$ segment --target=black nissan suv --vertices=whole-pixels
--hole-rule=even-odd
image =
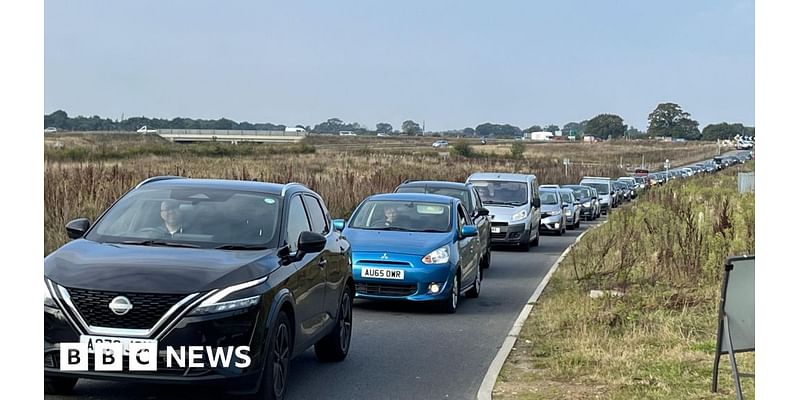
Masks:
[[[221,384],[230,391],[271,399],[285,397],[290,359],[314,344],[317,357],[323,361],[342,361],[348,354],[351,336],[353,287],[350,244],[332,225],[326,206],[318,194],[297,183],[273,184],[260,182],[156,177],[145,180],[125,194],[93,223],[83,217],[67,223],[66,229],[71,241],[44,258],[44,333],[45,393],[69,393],[79,378],[133,381],[159,383]],[[159,348],[156,372],[129,371],[126,355],[123,372],[94,371],[90,353],[88,371],[61,371],[60,343],[91,342],[97,340],[128,342],[156,340]],[[250,366],[240,368],[235,365],[197,368],[166,366],[166,346],[249,347]]]

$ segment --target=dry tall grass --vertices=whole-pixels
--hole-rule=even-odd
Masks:
[[[187,177],[253,180],[282,183],[300,182],[321,194],[334,217],[347,217],[359,202],[368,195],[391,191],[405,179],[419,179],[463,181],[472,173],[482,171],[533,173],[544,183],[572,183],[586,175],[619,176],[627,172],[615,163],[601,162],[612,159],[642,157],[625,153],[625,146],[617,144],[588,145],[578,144],[551,146],[545,156],[533,150],[521,161],[498,157],[460,158],[432,152],[426,147],[417,146],[414,151],[365,147],[319,150],[312,154],[280,153],[288,152],[297,146],[236,146],[217,144],[221,154],[231,154],[243,148],[246,155],[200,157],[192,155],[210,145],[184,145],[156,142],[157,153],[149,154],[155,139],[147,137],[136,143],[137,138],[126,136],[122,145],[107,138],[78,137],[60,149],[48,148],[45,154],[45,255],[68,241],[63,227],[69,220],[79,217],[94,219],[126,191],[145,178],[160,175],[178,175]],[[669,157],[689,161],[711,156],[717,148],[705,143],[675,146],[666,144],[652,151],[663,152]],[[83,157],[97,161],[86,162],[64,161],[63,151],[75,151]],[[588,159],[585,163],[574,162],[565,173],[561,158]],[[528,149],[538,149],[537,145],[529,145]]]

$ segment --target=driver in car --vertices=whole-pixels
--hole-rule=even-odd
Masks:
[[[183,214],[179,207],[179,202],[172,200],[166,200],[161,203],[160,213],[163,223],[156,229],[166,237],[173,237],[177,234],[183,233]]]

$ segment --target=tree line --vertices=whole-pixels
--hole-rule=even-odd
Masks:
[[[563,136],[593,136],[600,139],[666,137],[690,140],[708,140],[731,139],[738,135],[747,136],[755,136],[755,128],[746,126],[740,123],[730,123],[724,122],[708,125],[700,131],[698,122],[678,104],[669,102],[659,104],[648,116],[648,127],[645,133],[633,127],[629,127],[619,115],[605,113],[580,122],[569,122],[561,128],[554,124],[542,126],[534,125],[524,129],[508,124],[498,124],[487,122],[474,127],[469,127],[439,133],[444,135],[485,137],[512,138],[519,137],[526,133],[545,131],[553,132],[562,131]],[[56,128],[63,131],[134,131],[145,125],[151,129],[216,129],[239,130],[284,130],[287,125],[267,123],[236,122],[225,118],[214,120],[183,118],[164,119],[136,117],[119,120],[104,119],[98,116],[86,117],[69,117],[65,111],[59,110],[44,116],[44,126]],[[397,131],[389,122],[378,122],[374,130],[355,122],[348,123],[339,118],[331,118],[312,126],[295,125],[312,133],[325,134],[336,134],[345,131],[361,134],[375,133],[390,134],[418,135],[424,133],[420,124],[412,120],[405,120]]]

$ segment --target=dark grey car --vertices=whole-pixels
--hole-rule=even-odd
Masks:
[[[481,268],[489,268],[491,263],[491,222],[489,219],[489,210],[485,208],[477,191],[471,183],[466,183],[443,181],[406,181],[397,187],[394,192],[397,193],[416,193],[437,194],[451,197],[458,198],[465,207],[467,212],[474,222],[478,229],[477,243],[480,249],[480,262]]]

